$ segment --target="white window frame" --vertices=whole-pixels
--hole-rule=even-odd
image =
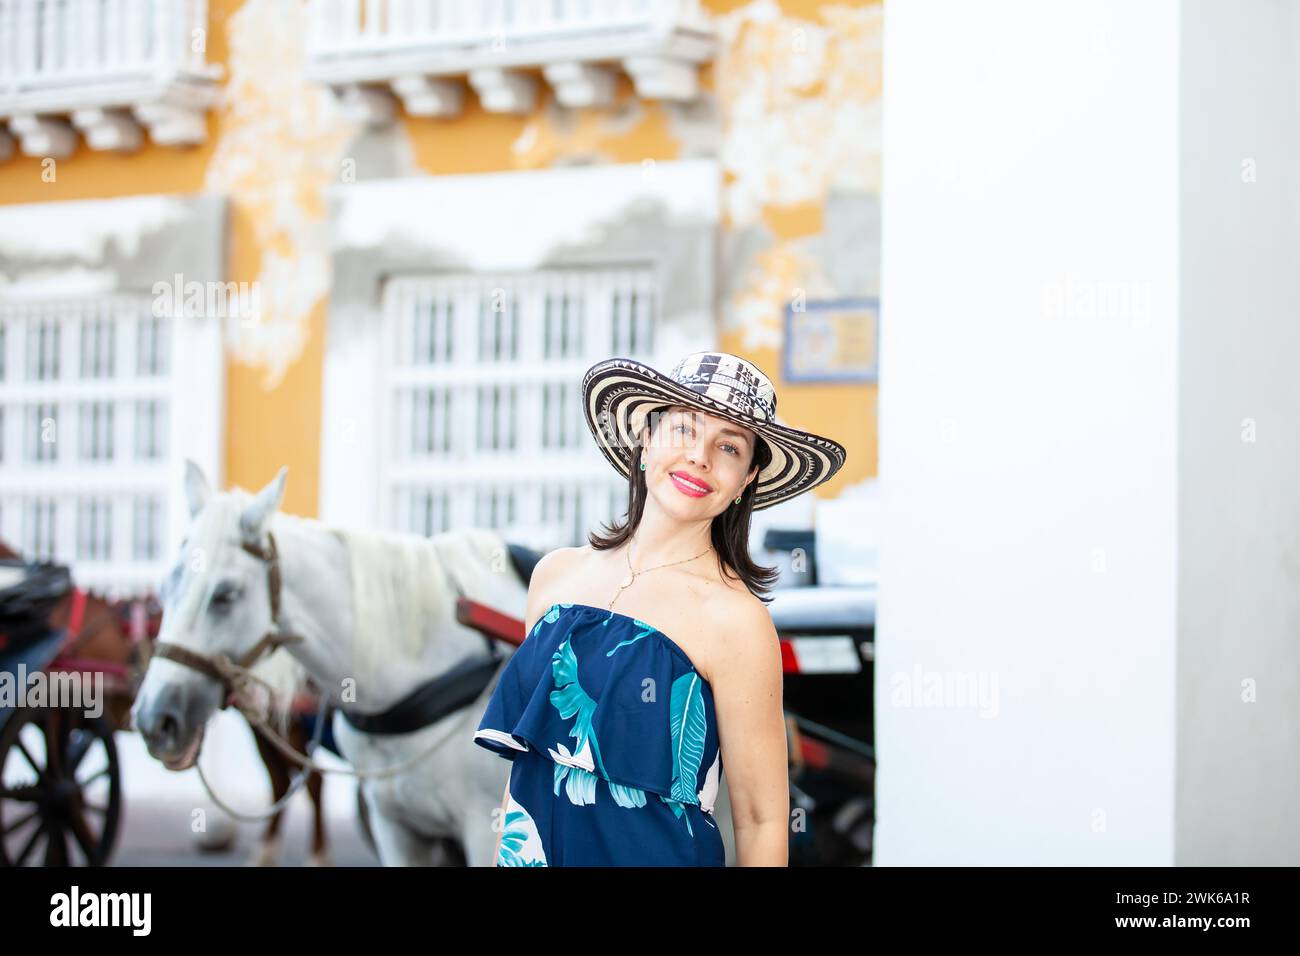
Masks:
[[[382,386],[386,422],[381,447],[380,522],[385,528],[429,534],[452,529],[458,516],[470,515],[476,527],[496,528],[516,540],[539,547],[582,544],[586,529],[625,512],[627,484],[591,454],[591,438],[580,407],[579,382],[583,371],[600,359],[616,353],[647,360],[652,354],[657,288],[653,263],[526,272],[392,277],[385,284],[382,296]],[[625,348],[633,340],[645,346],[633,353]],[[621,302],[624,321],[616,325]]]
[[[194,359],[214,349],[201,319],[152,316],[152,297],[144,293],[0,303],[5,353],[0,389],[0,428],[0,537],[29,559],[53,560],[70,566],[76,584],[119,596],[139,595],[157,586],[173,557],[167,546],[173,535],[171,502],[180,489],[173,449],[184,449],[196,436],[171,433],[151,436],[160,445],[157,456],[142,458],[137,453],[138,404],[150,403],[161,412],[162,421],[200,429],[213,441],[220,392],[203,397],[202,382],[214,387],[212,361],[204,371]],[[160,374],[138,374],[139,333],[153,334],[156,328],[165,338],[166,357]],[[58,371],[55,377],[35,378],[33,359],[51,329],[58,329]],[[153,556],[138,554],[138,538],[155,541]],[[152,528],[140,527],[138,508],[154,515]],[[53,427],[32,412],[54,409]],[[114,355],[112,375],[103,359],[110,349]]]
[[[627,485],[598,451],[575,399],[582,375],[593,363],[615,355],[636,358],[665,371],[686,352],[716,347],[716,267],[720,169],[712,158],[663,163],[554,169],[544,171],[376,181],[331,189],[335,287],[331,295],[324,379],[320,516],[328,524],[432,533],[448,528],[490,527],[490,511],[475,506],[484,495],[515,493],[515,521],[498,528],[509,540],[542,549],[585,543],[587,534],[626,512]],[[515,454],[493,454],[471,446],[478,424],[478,405],[461,399],[445,447],[436,455],[398,454],[398,438],[410,438],[414,413],[404,418],[392,396],[398,388],[476,389],[491,383],[517,390],[516,437],[525,445]],[[418,328],[402,329],[416,298],[457,286],[463,306],[455,312],[456,360],[433,371],[402,364],[430,341]],[[521,358],[506,365],[478,358],[477,301],[488,288],[523,289],[516,329]],[[539,284],[551,282],[580,287],[582,347],[569,357],[546,356]],[[630,276],[654,303],[654,314],[615,342],[610,291]],[[567,395],[572,411],[556,418],[573,444],[558,450],[540,449],[546,390]]]
[[[157,294],[158,284],[223,281],[229,212],[225,197],[206,192],[189,196],[169,194],[0,206],[0,504],[0,537],[30,558],[51,558],[70,567],[76,584],[115,597],[138,596],[157,589],[190,518],[183,491],[184,459],[194,460],[216,487],[224,487],[225,370],[222,317],[173,314],[177,296]],[[81,459],[80,408],[112,402],[112,459]],[[58,432],[39,448],[57,455],[53,460],[28,461],[27,407],[40,405],[56,409]],[[49,337],[45,365],[58,361],[58,378],[33,380],[29,373],[27,328],[35,321],[59,330],[57,348]],[[135,438],[140,402],[153,402],[160,413],[152,439],[161,445],[161,458],[138,459]],[[158,509],[153,526],[137,525],[137,507]],[[84,321],[90,347],[83,376],[81,338]],[[153,538],[155,558],[141,556],[138,547]],[[98,445],[106,450],[109,433],[101,429]],[[80,503],[98,501],[94,515]],[[135,374],[142,361],[150,374]],[[151,372],[160,359],[164,374]],[[81,513],[89,524],[77,529]]]

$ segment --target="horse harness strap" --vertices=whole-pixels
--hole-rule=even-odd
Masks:
[[[273,534],[267,531],[268,546],[264,548],[256,543],[242,542],[243,549],[267,564],[269,596],[272,628],[245,654],[237,661],[232,662],[224,655],[209,656],[170,642],[158,642],[154,648],[154,655],[170,659],[205,674],[220,683],[223,689],[222,708],[227,707],[240,676],[246,674],[262,656],[284,645],[301,641],[301,636],[283,632],[279,627],[281,588],[281,573],[278,553]]]
[[[431,725],[474,702],[493,678],[499,666],[497,658],[470,657],[464,660],[445,673],[422,684],[390,708],[378,714],[361,714],[340,708],[349,724],[359,731],[372,734],[395,734],[410,733]]]
[[[495,640],[487,634],[483,634],[488,653],[487,657],[471,657],[463,660],[444,673],[419,685],[405,697],[384,711],[376,714],[363,714],[340,707],[346,720],[358,731],[373,734],[400,734],[413,732],[433,724],[474,702],[493,679],[504,658]],[[450,563],[443,558],[440,563],[452,588],[460,598],[464,596],[464,589],[452,572]],[[436,542],[430,542],[433,549],[441,556]]]

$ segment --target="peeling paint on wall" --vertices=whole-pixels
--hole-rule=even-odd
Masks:
[[[143,238],[168,226],[185,221],[187,210],[186,205],[166,195],[135,197],[129,203],[79,202],[44,203],[9,206],[0,222],[0,259],[34,259],[66,257],[86,262],[100,262],[109,255],[110,247],[115,247],[120,254],[128,257],[136,255]],[[129,206],[132,214],[126,217],[122,211]]]
[[[749,272],[741,278],[747,280],[745,287],[732,297],[728,310],[731,324],[743,331],[743,347],[747,350],[781,347],[783,334],[781,322],[785,302],[795,287],[805,288],[809,298],[821,297],[828,292],[828,284],[818,262],[800,249],[796,243],[778,243],[756,254]]]
[[[652,119],[646,104],[626,88],[620,90],[618,103],[612,108],[572,109],[561,106],[549,92],[541,108],[528,118],[519,134],[510,144],[514,166],[519,169],[534,169],[583,165],[613,164],[626,161],[614,147],[619,140],[636,137]]]
[[[216,194],[188,196],[157,195],[0,206],[0,299],[11,301],[72,298],[113,293],[150,294],[156,282],[171,282],[177,272],[187,280],[222,281],[222,241],[225,235],[225,198]]]
[[[728,180],[724,187],[724,210],[728,227],[722,331],[739,334],[743,349],[782,348],[784,306],[798,293],[811,298],[876,292],[879,273],[878,199],[880,188],[883,7],[830,5],[819,8],[817,21],[786,16],[773,0],[758,0],[714,19],[723,46],[713,68],[714,84],[724,124],[719,158]],[[800,206],[819,211],[825,227],[819,236],[781,237],[764,220],[765,210]]]
[[[742,228],[758,220],[764,205],[792,205],[822,200],[834,185],[879,194],[882,108],[881,89],[883,6],[826,5],[818,10],[819,21],[784,16],[774,0],[758,0],[713,20],[723,42],[712,72],[725,121],[721,159],[725,172],[733,177],[726,188],[724,209],[733,226]]]
[[[227,193],[251,225],[257,247],[261,313],[258,322],[230,322],[227,341],[233,360],[265,369],[261,387],[273,389],[306,346],[312,309],[328,294],[331,282],[328,231],[322,194],[325,187],[339,179],[342,155],[357,130],[341,113],[328,89],[307,81],[304,76],[308,22],[306,5],[295,0],[248,0],[228,19],[228,82],[222,92],[223,116],[218,139],[206,177],[204,188]]]

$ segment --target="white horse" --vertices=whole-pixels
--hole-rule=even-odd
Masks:
[[[331,528],[318,521],[280,513],[287,468],[254,496],[239,488],[214,494],[198,466],[187,460],[185,484],[191,520],[177,563],[162,589],[163,612],[156,654],[139,689],[131,714],[152,755],[173,771],[188,769],[198,759],[205,723],[222,704],[227,689],[210,666],[218,654],[236,662],[275,645],[272,633],[294,634],[301,639],[284,645],[336,705],[360,716],[382,714],[419,687],[470,659],[488,659],[488,638],[455,621],[456,584],[469,597],[522,620],[525,614],[526,584],[515,571],[504,540],[493,532],[471,529],[432,537]],[[490,866],[497,836],[492,827],[509,768],[499,756],[473,743],[473,735],[501,668],[497,665],[492,681],[470,703],[424,727],[400,733],[361,732],[338,712],[333,724],[336,742],[349,763],[358,771],[380,771],[426,755],[397,775],[365,778],[361,785],[377,850],[383,865],[431,865],[447,837],[459,841],[469,866]],[[504,647],[499,664],[514,650]],[[278,561],[279,575],[267,573]]]

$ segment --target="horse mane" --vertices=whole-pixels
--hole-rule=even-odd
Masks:
[[[323,530],[339,538],[347,551],[353,615],[353,657],[358,673],[352,676],[372,687],[381,662],[416,658],[429,638],[432,622],[454,616],[457,593],[452,577],[473,594],[483,593],[483,573],[501,570],[497,563],[508,560],[505,541],[497,532],[474,528],[458,529],[427,537],[413,533],[327,524],[318,519],[276,511],[273,520],[289,519],[297,525]],[[308,683],[308,674],[291,654],[280,650],[264,659],[253,671],[275,686],[273,715],[284,720],[296,694]],[[236,517],[255,499],[253,493],[234,485],[221,505]],[[225,521],[207,524],[213,540],[191,541],[191,545],[215,547]]]
[[[445,532],[429,537],[410,533],[334,526],[327,529],[345,544],[349,558],[354,626],[354,657],[360,671],[358,681],[374,675],[380,661],[416,658],[429,637],[431,622],[453,614],[457,595],[453,577],[476,594],[479,590],[478,576],[506,553],[502,538],[495,532],[472,528]]]

